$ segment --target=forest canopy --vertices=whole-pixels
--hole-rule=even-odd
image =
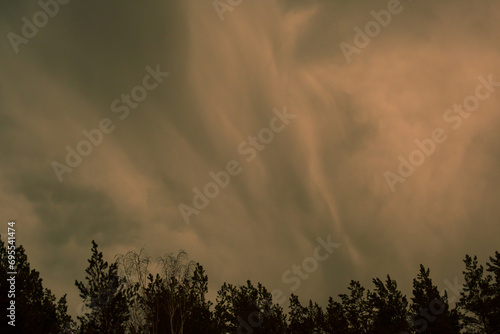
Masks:
[[[466,255],[464,259],[463,285],[456,303],[452,307],[446,291],[442,294],[432,280],[430,270],[421,264],[413,281],[412,295],[407,297],[401,292],[396,281],[389,277],[372,279],[373,286],[367,289],[357,281],[350,281],[348,293],[329,298],[325,309],[313,301],[301,302],[298,296],[292,293],[284,306],[279,304],[261,283],[253,284],[250,280],[239,286],[224,282],[218,291],[215,303],[207,300],[208,278],[202,265],[189,259],[186,252],[168,253],[154,261],[144,250],[117,255],[112,263],[106,261],[96,242],[92,241],[85,280],[74,281],[83,305],[75,320],[68,313],[66,294],[58,300],[50,290],[43,286],[39,272],[31,268],[23,245],[15,248],[15,259],[17,267],[15,300],[16,306],[15,327],[8,324],[9,320],[5,311],[9,306],[8,246],[0,239],[0,303],[2,307],[0,333],[166,333],[172,334],[191,333],[221,334],[226,333],[289,333],[294,334],[353,333],[473,333],[500,334],[500,252],[495,252],[483,266],[475,256]]]

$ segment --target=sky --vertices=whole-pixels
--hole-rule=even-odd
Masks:
[[[372,290],[371,278],[390,275],[408,295],[421,263],[430,268],[433,280],[441,289],[462,278],[464,254],[477,255],[483,264],[499,247],[500,150],[498,145],[500,124],[500,3],[488,0],[397,1],[249,0],[88,1],[0,2],[0,215],[4,234],[9,220],[16,220],[16,240],[26,248],[30,262],[58,298],[67,292],[70,313],[74,315],[81,301],[73,281],[83,279],[93,239],[110,262],[115,255],[144,248],[153,258],[182,249],[204,266],[209,278],[209,297],[213,300],[222,283],[262,282],[270,291],[277,289],[325,305],[329,297],[346,292],[350,280],[357,280]],[[336,244],[334,248],[316,249],[324,244]]]

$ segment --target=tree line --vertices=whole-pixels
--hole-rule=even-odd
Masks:
[[[16,285],[16,327],[9,326],[6,310],[8,306],[8,254],[6,245],[0,238],[0,277],[1,333],[57,333],[106,334],[111,333],[192,334],[261,333],[292,334],[327,334],[389,333],[393,334],[434,333],[500,334],[500,253],[496,252],[483,267],[475,257],[465,255],[464,282],[458,302],[451,308],[446,291],[441,293],[431,279],[430,270],[421,265],[413,284],[412,296],[408,298],[400,291],[396,282],[389,275],[385,279],[373,278],[373,290],[368,290],[357,281],[350,281],[347,293],[334,298],[330,297],[325,308],[310,300],[303,304],[297,295],[291,294],[288,300],[287,310],[273,299],[272,295],[260,282],[255,285],[248,281],[243,285],[223,284],[218,291],[215,303],[207,300],[208,278],[202,265],[189,260],[185,251],[166,254],[154,261],[142,250],[119,255],[109,264],[93,240],[85,280],[74,282],[82,301],[76,321],[68,313],[66,294],[58,300],[50,290],[44,287],[39,272],[31,268],[23,246],[16,247],[15,255],[17,268]]]

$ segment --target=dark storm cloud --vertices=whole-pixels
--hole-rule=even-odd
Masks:
[[[500,72],[496,72],[500,46],[495,36],[499,23],[498,4],[491,2],[441,1],[401,1],[404,9],[348,64],[338,44],[353,43],[355,26],[362,28],[373,18],[369,11],[387,9],[387,1],[330,2],[314,1],[243,2],[220,20],[210,1],[157,1],[144,4],[130,1],[86,2],[72,0],[16,54],[6,37],[1,40],[0,116],[2,220],[15,217],[23,228],[19,237],[47,283],[58,294],[69,292],[73,310],[78,303],[72,280],[81,279],[92,239],[99,241],[108,257],[145,244],[151,254],[157,255],[183,248],[208,269],[212,297],[223,281],[241,283],[248,278],[290,292],[281,278],[282,273],[311,254],[317,238],[330,236],[342,246],[300,287],[299,295],[326,303],[326,296],[344,292],[350,279],[360,279],[370,288],[369,278],[391,274],[407,292],[420,262],[430,266],[438,283],[461,275],[461,257],[467,252],[487,257],[497,244],[498,226],[498,147],[495,143],[498,121],[499,89],[455,132],[443,119],[443,112],[474,92],[480,75],[500,81]],[[428,138],[435,127],[444,128],[449,137],[393,194],[384,179],[384,171],[397,171],[399,154],[406,157],[416,148],[413,140]],[[74,148],[84,137],[80,131],[96,128],[103,117],[111,119],[115,128],[61,184],[50,166],[53,161],[64,163],[67,144]],[[187,225],[177,207],[181,203],[192,205],[194,187],[201,189],[212,180],[208,173],[222,170],[231,159],[239,162],[243,170]],[[142,83],[147,66],[157,66],[170,73],[124,121],[111,111],[111,103]],[[297,116],[249,163],[237,146],[269,125],[275,109],[284,109]],[[20,33],[22,15],[30,18],[39,8],[36,3],[2,3],[0,34]]]

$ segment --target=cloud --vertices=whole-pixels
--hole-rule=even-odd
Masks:
[[[115,253],[145,245],[150,254],[158,255],[182,248],[208,269],[211,297],[224,281],[242,284],[247,278],[287,291],[280,274],[312,253],[317,237],[329,236],[342,245],[296,293],[326,303],[326,296],[345,292],[349,279],[358,279],[371,288],[370,278],[391,274],[408,293],[420,262],[432,268],[436,283],[461,275],[463,254],[491,255],[497,243],[499,213],[494,202],[498,195],[497,129],[500,91],[496,92],[455,131],[442,118],[444,111],[474,92],[480,75],[500,79],[497,68],[499,49],[494,32],[498,30],[498,5],[492,2],[445,1],[438,3],[402,2],[404,9],[348,65],[339,46],[341,42],[353,43],[355,25],[362,27],[373,18],[369,11],[387,8],[387,1],[359,1],[352,5],[317,0],[306,4],[298,1],[244,2],[226,14],[222,23],[210,2],[174,1],[138,5],[130,2],[69,2],[16,56],[7,38],[1,42],[0,115],[2,220],[18,219],[19,239],[27,247],[33,266],[41,271],[47,285],[59,295],[69,292],[72,310],[79,304],[73,280],[82,278],[92,239],[96,239],[110,260]],[[209,172],[222,170],[230,159],[239,161],[244,170],[186,227],[177,205],[192,201],[192,189],[210,182]],[[399,154],[407,157],[416,147],[413,140],[428,138],[435,127],[442,127],[450,138],[392,194],[382,173],[397,170]],[[95,128],[104,117],[111,119],[117,128],[60,184],[51,167],[51,161],[64,161],[66,144],[74,147],[83,137],[81,130]],[[123,121],[110,108],[111,102],[142,82],[146,66],[158,65],[172,74]],[[274,109],[285,107],[298,117],[249,163],[238,152],[238,144],[268,125]],[[3,37],[10,31],[20,32],[22,16],[31,17],[38,7],[3,3],[0,26]]]

